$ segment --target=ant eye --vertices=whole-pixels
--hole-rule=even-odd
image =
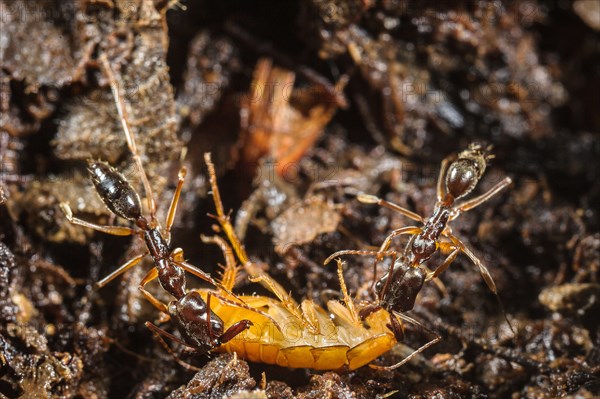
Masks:
[[[221,331],[223,328],[223,324],[220,322],[216,321],[212,321],[211,324],[211,329],[214,331]]]

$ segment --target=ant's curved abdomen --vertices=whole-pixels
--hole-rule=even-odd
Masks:
[[[134,222],[140,219],[142,210],[140,198],[135,190],[123,175],[107,163],[102,161],[88,160],[88,171],[91,177],[96,190],[104,203],[113,213],[123,218]]]

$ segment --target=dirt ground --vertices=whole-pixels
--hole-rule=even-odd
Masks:
[[[257,1],[76,0],[60,1],[0,0],[0,392],[2,397],[49,398],[591,398],[600,393],[600,212],[600,179],[600,4],[592,0],[452,1],[363,0]],[[189,168],[173,229],[172,245],[183,248],[187,261],[217,276],[224,258],[216,246],[202,243],[199,236],[217,234],[203,153],[212,152],[225,205],[252,261],[260,265],[298,301],[307,298],[319,304],[340,294],[335,264],[321,264],[331,253],[344,249],[376,249],[391,231],[413,222],[389,209],[357,201],[359,192],[377,195],[427,217],[433,212],[440,161],[476,142],[492,146],[494,156],[474,193],[482,193],[508,175],[514,184],[487,202],[451,222],[452,228],[487,266],[498,288],[501,306],[467,256],[461,253],[436,284],[427,281],[409,315],[443,339],[396,371],[378,371],[367,366],[356,370],[318,371],[247,362],[231,354],[188,356],[179,344],[168,342],[180,358],[200,369],[197,373],[180,366],[143,324],[160,320],[159,312],[142,297],[137,286],[152,265],[148,259],[98,291],[93,284],[146,248],[139,238],[111,236],[70,224],[58,205],[68,202],[76,216],[95,223],[128,225],[103,206],[86,172],[87,159],[101,159],[114,165],[143,193],[118,117],[103,58],[118,80],[132,130],[158,206],[157,218],[164,222],[181,164]],[[373,280],[373,257],[347,256],[343,277],[357,302],[375,300],[367,288]],[[427,330],[406,322],[404,341],[374,363],[392,365],[432,338]],[[235,292],[267,294],[241,274]],[[147,288],[163,302],[171,299],[154,281]],[[437,255],[428,262],[432,268],[444,259]],[[389,264],[382,261],[376,273],[383,275]],[[207,285],[189,276],[191,287]],[[394,244],[400,250],[406,241],[401,237]],[[168,321],[161,328],[174,332]]]

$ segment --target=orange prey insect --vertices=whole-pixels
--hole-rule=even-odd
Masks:
[[[237,276],[236,256],[250,276],[251,281],[258,282],[274,294],[276,298],[252,295],[237,296],[251,309],[234,306],[221,300],[226,294],[215,297],[212,303],[212,311],[219,314],[227,328],[238,320],[251,320],[252,326],[215,350],[233,352],[248,360],[287,367],[326,370],[346,369],[353,370],[370,363],[384,353],[388,352],[397,342],[396,336],[389,327],[390,313],[381,307],[371,312],[364,318],[360,317],[361,310],[369,305],[354,302],[348,293],[342,274],[342,263],[338,262],[338,273],[344,302],[333,300],[327,302],[327,311],[308,299],[299,304],[275,281],[250,261],[244,248],[237,238],[229,219],[224,213],[213,164],[208,153],[204,155],[208,166],[213,198],[216,208],[216,218],[228,239],[229,244],[221,237],[202,238],[206,242],[212,242],[220,246],[226,258],[226,265],[220,284],[229,291],[233,289]],[[403,364],[425,348],[420,348],[402,361]],[[200,289],[199,293],[206,298],[212,293],[208,290]],[[404,315],[400,315],[406,321],[417,322]],[[371,366],[375,368],[389,369],[385,367]]]

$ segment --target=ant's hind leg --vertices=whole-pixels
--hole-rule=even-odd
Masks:
[[[470,258],[470,259],[478,268],[482,277],[486,283],[489,289],[497,296],[497,289],[494,281],[486,266],[477,257],[459,238],[449,232],[445,232],[444,235],[449,238],[452,242],[457,247]]]
[[[471,260],[479,269],[481,275],[490,290],[494,294],[503,314],[505,319],[514,335],[515,332],[509,320],[503,304],[497,291],[496,285],[492,277],[487,268],[467,246],[457,237],[450,233],[444,233],[453,243],[459,247],[461,251],[467,255]]]
[[[163,336],[176,342],[183,346],[191,349],[196,350],[185,342],[177,337],[165,331],[160,328],[149,322],[146,322],[145,325],[153,334],[168,353],[170,353],[179,365],[190,371],[198,372],[200,369],[180,359],[164,340]]]
[[[88,228],[108,234],[119,236],[128,236],[137,234],[137,230],[128,227],[116,226],[110,226],[100,225],[93,223],[88,222],[84,220],[74,217],[72,211],[70,207],[67,203],[60,203],[60,207],[65,216],[70,223]]]
[[[99,289],[105,286],[117,277],[130,269],[138,264],[148,253],[146,252],[141,254],[140,254],[131,259],[126,262],[121,266],[111,273],[99,281],[95,285],[95,289]]]
[[[176,212],[182,189],[185,179],[187,173],[187,169],[184,165],[179,171],[178,176],[178,183],[176,188],[168,211],[167,216],[165,227],[165,231],[166,239],[167,243],[170,243],[171,235],[171,230]]]

